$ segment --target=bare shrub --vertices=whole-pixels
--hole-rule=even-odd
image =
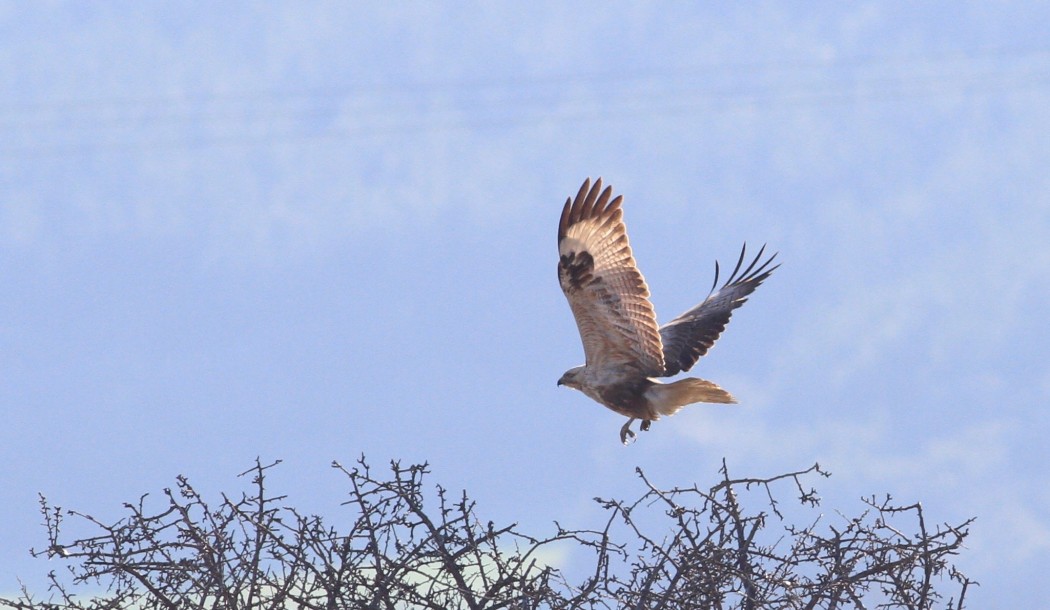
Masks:
[[[362,457],[353,468],[332,464],[347,479],[352,524],[341,531],[319,516],[302,514],[266,488],[267,473],[279,463],[257,463],[241,476],[250,478],[249,490],[211,505],[181,476],[174,489],[164,489],[161,509],[149,511],[146,496],[125,505],[126,515],[112,524],[40,499],[49,546],[32,554],[66,562],[64,571],[50,573],[46,601],[24,588],[18,599],[0,599],[0,607],[27,609],[191,608],[432,609],[634,608],[638,609],[881,608],[962,610],[970,581],[949,562],[965,540],[970,522],[929,528],[920,504],[896,505],[890,497],[865,499],[868,509],[857,517],[816,518],[806,527],[788,524],[774,492],[786,486],[798,493],[798,508],[810,510],[819,505],[818,493],[803,482],[810,477],[828,476],[819,466],[767,478],[732,478],[723,463],[721,480],[708,490],[696,486],[660,490],[638,469],[646,491],[634,502],[595,499],[609,514],[598,529],[572,529],[556,524],[555,533],[538,538],[521,532],[516,524],[498,526],[477,516],[475,504],[464,493],[453,497],[444,488],[423,485],[429,466],[391,464],[389,474],[377,476]],[[544,552],[567,545],[578,551],[571,567],[547,565]],[[62,525],[70,517],[98,532],[75,540],[62,539]],[[758,512],[743,507],[744,497],[759,502]],[[567,572],[584,574],[571,581]]]

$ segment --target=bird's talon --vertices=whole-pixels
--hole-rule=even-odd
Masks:
[[[627,421],[622,427],[620,433],[621,442],[624,446],[631,444],[636,438],[636,433],[630,429],[630,425],[634,422],[633,418]]]

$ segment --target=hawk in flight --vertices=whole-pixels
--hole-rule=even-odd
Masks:
[[[723,331],[733,312],[780,265],[770,266],[776,255],[763,259],[764,245],[748,266],[741,271],[746,253],[746,243],[731,275],[722,286],[718,288],[718,262],[715,266],[715,280],[707,299],[660,328],[657,323],[648,287],[633,258],[622,216],[622,196],[612,197],[611,186],[603,189],[600,177],[592,187],[588,178],[574,199],[566,200],[558,226],[559,279],[576,321],[584,348],[586,363],[566,371],[557,383],[578,390],[608,408],[629,418],[619,433],[624,445],[636,436],[629,426],[639,418],[641,431],[649,430],[651,422],[693,403],[736,403],[734,397],[711,381],[688,377],[667,384],[656,379],[688,371],[711,347]]]

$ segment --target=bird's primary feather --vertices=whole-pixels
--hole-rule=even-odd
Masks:
[[[725,328],[734,310],[744,304],[748,297],[779,265],[769,267],[776,255],[771,256],[760,264],[764,251],[763,246],[748,267],[738,275],[746,254],[745,243],[733,272],[723,286],[716,290],[719,273],[717,261],[714,283],[710,294],[704,301],[660,328],[665,364],[664,376],[671,376],[690,369],[713,345]]]

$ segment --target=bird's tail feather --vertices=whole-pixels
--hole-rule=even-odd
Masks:
[[[661,383],[650,387],[646,393],[652,408],[660,415],[672,415],[686,405],[700,402],[725,404],[736,403],[735,398],[713,382],[697,378],[686,378],[674,382],[665,384]]]

